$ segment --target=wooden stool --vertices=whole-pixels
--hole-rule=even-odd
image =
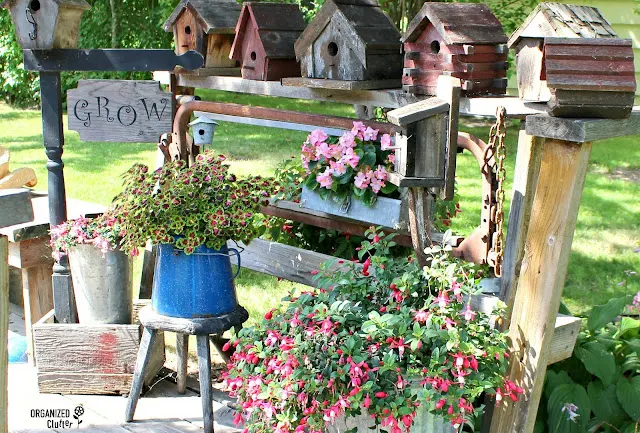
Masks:
[[[136,362],[131,390],[128,399],[125,417],[126,422],[132,422],[142,388],[145,372],[158,331],[168,331],[177,333],[178,375],[177,380],[179,393],[184,393],[186,386],[186,371],[188,348],[188,335],[196,335],[200,387],[205,433],[213,433],[213,413],[211,375],[211,365],[209,335],[216,334],[221,334],[232,327],[239,326],[247,320],[249,316],[247,311],[241,306],[231,313],[211,318],[202,318],[190,319],[169,317],[156,313],[151,306],[146,306],[140,312],[139,318],[144,330]]]

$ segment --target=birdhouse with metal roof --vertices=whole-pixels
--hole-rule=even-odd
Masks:
[[[4,0],[0,6],[9,9],[17,36],[18,41],[23,49],[78,48],[79,31],[83,12],[91,7],[85,0]]]
[[[545,38],[615,38],[616,34],[606,19],[597,8],[585,6],[555,3],[540,3],[513,34],[510,38],[508,44],[510,48],[515,50],[516,56],[517,79],[520,98],[529,101],[536,101],[545,102],[550,100],[551,93],[543,73],[544,42]]]
[[[391,20],[374,0],[326,0],[316,16],[295,43],[295,54],[301,65],[302,76],[308,78],[352,81],[396,79],[399,83],[402,72],[401,63],[402,59],[400,39],[401,35]]]
[[[234,0],[182,0],[164,24],[164,31],[173,32],[174,36],[175,50],[177,54],[183,54],[190,50],[199,51],[205,59],[204,68],[233,68],[237,66],[237,62],[229,57],[235,33],[235,27],[240,14],[240,6]]]
[[[212,144],[216,126],[219,124],[209,117],[202,116],[197,118],[193,121],[188,124],[192,129],[193,138],[195,146],[201,146],[208,145]]]
[[[239,19],[235,31],[235,37],[231,50],[231,57],[241,63],[242,77],[246,79],[269,81],[275,81],[287,77],[300,77],[300,67],[295,57],[294,44],[305,28],[305,23],[301,12],[298,6],[294,4],[272,3],[259,3],[249,2],[243,4]]]
[[[463,95],[502,94],[506,93],[507,82],[506,75],[508,50],[506,44],[508,39],[499,21],[486,5],[474,3],[425,3],[419,12],[409,24],[407,30],[401,39],[404,44],[404,67],[402,80],[404,92],[421,95],[435,95],[438,75],[448,75],[461,79]]]

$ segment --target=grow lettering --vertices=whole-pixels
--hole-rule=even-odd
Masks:
[[[140,98],[137,107],[132,104],[114,104],[107,96],[96,96],[94,100],[80,99],[76,101],[73,107],[73,114],[75,118],[81,122],[84,127],[89,128],[95,120],[100,119],[110,123],[118,123],[123,126],[128,127],[134,125],[139,119],[151,122],[158,121],[162,121],[169,105],[169,98],[162,98],[158,101],[149,100],[149,98]]]

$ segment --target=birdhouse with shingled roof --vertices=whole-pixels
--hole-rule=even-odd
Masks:
[[[229,58],[235,32],[235,27],[240,14],[240,6],[234,0],[182,0],[165,23],[163,27],[165,31],[174,33],[175,53],[183,54],[190,50],[199,51],[205,58],[204,68],[232,68],[237,66],[236,61]]]
[[[513,34],[510,38],[508,44],[511,49],[515,49],[516,57],[517,79],[520,98],[529,101],[538,101],[545,102],[551,100],[551,93],[546,78],[543,73],[544,53],[544,38],[615,38],[616,34],[606,19],[597,8],[559,3],[540,3]]]
[[[422,95],[435,95],[437,79],[439,75],[448,75],[461,79],[463,95],[500,94],[506,93],[507,82],[506,75],[508,50],[506,44],[508,39],[499,21],[486,5],[473,3],[425,3],[419,12],[409,24],[407,30],[401,39],[404,44],[404,52],[403,89],[408,93]]]
[[[302,76],[308,78],[352,81],[400,79],[402,72],[401,63],[402,59],[400,39],[401,35],[391,20],[374,0],[326,0],[316,16],[295,43],[295,54],[301,65]]]
[[[4,0],[0,6],[9,9],[16,32],[18,41],[23,49],[33,49],[78,48],[79,31],[83,12],[92,7],[84,0]]]
[[[241,62],[242,77],[246,79],[269,81],[275,81],[287,77],[300,77],[300,67],[295,57],[294,44],[305,28],[305,24],[302,14],[297,5],[293,4],[247,2],[243,4],[239,19],[236,26],[235,37],[231,50],[231,57]]]

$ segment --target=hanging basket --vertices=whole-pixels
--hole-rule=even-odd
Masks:
[[[234,281],[240,270],[240,253],[234,249],[229,249],[226,245],[217,250],[201,246],[196,248],[195,252],[189,255],[178,249],[172,244],[160,244],[158,248],[155,269],[152,297],[152,306],[157,313],[171,317],[188,318],[201,318],[214,317],[232,312],[236,309],[238,305]],[[231,255],[237,256],[238,264],[237,272],[233,273],[230,259]]]

